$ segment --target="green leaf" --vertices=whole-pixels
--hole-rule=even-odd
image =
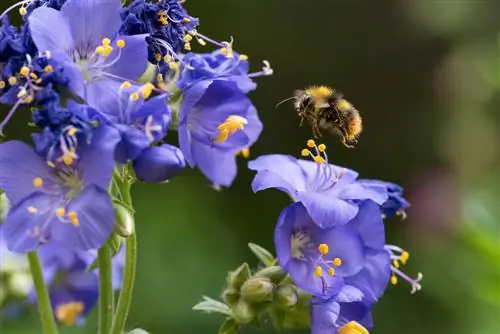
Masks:
[[[231,317],[232,315],[231,309],[225,304],[221,302],[205,296],[203,298],[204,300],[195,305],[192,309],[196,311],[200,311],[208,313],[219,313]]]
[[[231,318],[227,318],[220,328],[218,334],[236,334],[238,331],[238,326],[235,320]]]
[[[274,256],[268,251],[262,247],[258,245],[253,243],[249,243],[248,245],[250,249],[261,262],[266,266],[271,266],[276,263],[274,262],[276,261]]]

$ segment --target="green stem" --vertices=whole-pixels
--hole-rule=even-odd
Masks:
[[[125,267],[123,277],[122,285],[118,301],[114,320],[109,334],[122,334],[126,323],[131,303],[135,278],[137,255],[137,245],[136,232],[127,237],[125,243]],[[123,176],[121,194],[122,200],[125,205],[130,208],[133,208],[130,190],[131,182],[128,177],[128,173],[124,172]]]
[[[109,248],[106,244],[98,250],[99,280],[99,334],[107,334],[111,326],[113,315],[113,306],[114,300],[112,282],[112,256]]]
[[[39,316],[42,324],[43,334],[57,334],[58,330],[53,313],[49,295],[44,282],[41,264],[37,253],[38,252],[34,251],[27,254],[30,269],[37,297]]]

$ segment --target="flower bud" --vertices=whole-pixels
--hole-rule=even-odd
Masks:
[[[135,225],[133,217],[131,213],[124,206],[114,202],[115,224],[115,232],[123,237],[127,237],[133,234],[135,229]]]
[[[242,298],[249,302],[258,303],[266,301],[271,299],[274,287],[273,283],[269,279],[265,278],[251,278],[244,283],[241,288],[241,294]]]
[[[138,179],[148,182],[163,182],[168,180],[180,172],[185,166],[185,161],[181,150],[174,146],[166,144],[159,146],[149,147],[142,152],[138,158],[134,160],[133,164],[134,170]]]
[[[237,304],[232,308],[233,316],[234,314],[234,319],[240,324],[245,324],[249,323],[255,318],[256,314],[252,308],[248,303],[243,300],[239,300]]]
[[[231,289],[239,290],[243,284],[251,275],[251,273],[250,268],[246,262],[239,267],[235,270],[228,273],[227,280],[227,284],[228,288],[233,288]]]
[[[221,296],[223,301],[228,305],[231,306],[233,305],[239,300],[240,296],[239,292],[238,291],[234,289],[228,288],[223,291],[222,296]]]
[[[270,279],[273,283],[277,284],[281,282],[286,276],[286,274],[280,266],[270,266],[272,267],[267,267],[261,270],[254,275],[254,277],[261,277]]]
[[[279,286],[276,290],[274,296],[274,302],[279,306],[283,308],[288,308],[296,305],[298,301],[298,295],[295,286],[294,286],[290,284],[286,284],[288,285]]]

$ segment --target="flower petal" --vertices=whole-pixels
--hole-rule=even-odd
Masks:
[[[75,43],[76,47],[94,48],[101,44],[103,38],[107,37],[113,40],[121,25],[122,21],[120,16],[121,6],[120,0],[67,0],[61,9],[61,13],[68,23]],[[94,51],[88,49],[84,51]]]
[[[231,151],[223,150],[217,148],[213,146],[207,145],[194,140],[192,144],[192,156],[198,167],[207,178],[218,185],[227,186],[231,185],[237,174],[237,169],[235,153]]]
[[[77,163],[77,167],[83,179],[84,187],[91,184],[94,184],[106,190],[110,182],[115,165],[114,158],[114,154],[116,146],[120,139],[120,136],[117,130],[108,126],[101,125],[101,126],[94,130],[90,144],[83,141],[79,147],[80,160]]]
[[[53,238],[70,249],[77,250],[87,250],[99,248],[107,241],[113,229],[114,221],[114,213],[111,199],[106,191],[94,185],[89,185],[71,202],[67,208],[67,212],[75,212],[78,219],[78,225],[76,226],[69,222],[58,222],[52,226],[52,234]],[[98,166],[100,163],[93,162]]]
[[[179,124],[178,132],[178,136],[179,146],[183,154],[186,161],[192,169],[196,164],[193,159],[191,149],[192,151],[192,140],[190,132],[186,122]]]
[[[311,305],[312,310],[311,327],[311,334],[330,334],[336,332],[335,328],[337,320],[339,316],[341,309],[340,304],[334,301],[322,301],[318,302],[312,302]]]
[[[102,77],[92,81],[85,86],[84,98],[87,103],[102,113],[107,114],[115,114],[119,110],[120,96],[120,90],[121,82],[115,79]]]
[[[361,236],[366,247],[369,247],[376,250],[381,250],[385,245],[385,229],[381,214],[380,208],[372,201],[363,201],[360,206],[358,214],[356,216],[349,224],[357,229]]]
[[[316,224],[322,228],[328,228],[337,225],[343,225],[348,223],[351,219],[355,217],[359,209],[357,205],[337,198],[332,196],[328,196],[328,193],[314,193],[305,191],[298,194],[296,199],[302,202]]]
[[[48,241],[50,237],[50,227],[55,221],[55,209],[51,210],[60,202],[58,198],[39,192],[35,192],[27,197],[16,205],[12,207],[7,216],[4,227],[5,236],[9,250],[16,252],[27,252],[35,250],[42,244]]]
[[[106,68],[105,72],[131,80],[136,80],[146,71],[148,56],[148,47],[145,39],[147,35],[135,35],[133,36],[120,36],[119,38],[125,40],[125,47],[121,51],[119,60],[111,66]],[[115,59],[116,55],[115,52],[119,52],[115,46],[115,51],[109,55],[109,59]]]
[[[6,194],[10,201],[10,205],[15,205],[26,196],[38,190],[33,183],[34,179],[39,177],[45,182],[51,184],[52,177],[49,172],[49,169],[45,161],[34,153],[33,148],[20,141],[8,141],[0,144],[0,187]]]
[[[179,112],[179,124],[187,122],[187,118],[190,112],[192,112],[194,107],[203,96],[209,87],[213,82],[212,80],[204,80],[194,85],[184,92],[183,97],[182,103]]]
[[[271,188],[275,188],[288,194],[293,198],[296,194],[295,188],[280,176],[269,171],[264,170],[257,173],[252,182],[252,190],[255,192]]]
[[[39,7],[32,12],[29,16],[28,19],[31,35],[36,46],[40,52],[50,51],[52,58],[58,61],[64,62],[70,60],[68,55],[73,48],[74,44],[70,29],[66,21],[59,11],[51,8],[43,7]]]
[[[244,128],[243,132],[247,135],[249,141],[248,146],[252,145],[256,142],[263,130],[263,125],[261,121],[258,116],[256,108],[252,104],[248,110],[246,116],[248,123]]]
[[[338,183],[337,181],[336,187],[344,186],[346,184],[352,183],[358,177],[358,173],[354,171],[347,168],[331,164],[324,166],[330,168],[332,172],[332,176],[335,176],[339,178]],[[297,162],[301,168],[302,168],[309,181],[313,180],[317,177],[318,163],[311,160],[297,159]]]
[[[345,185],[344,187],[335,187],[339,190],[335,192],[338,198],[349,200],[362,200],[369,199],[380,205],[382,205],[388,198],[388,194],[385,188],[377,186],[366,186],[361,184],[355,183]]]
[[[359,289],[353,286],[348,285],[344,285],[336,297],[336,300],[340,302],[347,303],[355,302],[360,301],[364,298],[364,293]]]
[[[371,305],[367,304],[366,301],[361,302],[340,303],[340,313],[338,318],[337,325],[341,326],[352,321],[356,321],[363,326],[368,330],[369,330],[373,327],[373,323],[371,319]]]
[[[145,149],[149,147],[150,142],[144,132],[134,127],[127,125],[116,125],[121,135],[121,139],[116,147],[115,156],[115,160],[119,163],[123,164],[130,160],[136,159]]]

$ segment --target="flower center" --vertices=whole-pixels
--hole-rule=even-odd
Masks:
[[[84,304],[80,302],[71,302],[64,304],[60,304],[56,307],[55,312],[56,317],[59,322],[67,326],[71,326],[75,325],[79,316],[83,313],[84,309]]]
[[[248,124],[248,120],[246,118],[236,115],[230,115],[224,122],[219,125],[217,129],[218,131],[217,137],[214,140],[215,142],[220,144],[225,142],[232,134],[239,130],[243,130],[245,125]]]
[[[303,253],[303,249],[307,248],[307,244],[308,246],[311,242],[311,239],[308,233],[304,231],[300,230],[292,234],[291,239],[291,256],[296,259],[301,260],[305,260],[306,258]]]

